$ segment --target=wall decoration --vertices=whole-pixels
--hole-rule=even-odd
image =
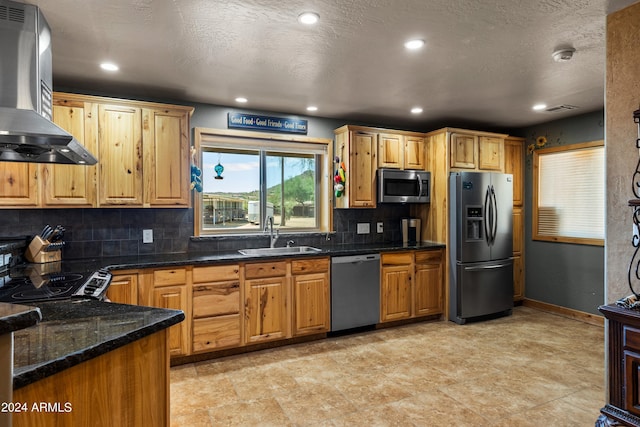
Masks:
[[[233,128],[257,130],[277,132],[303,134],[307,134],[308,126],[308,121],[303,119],[289,118],[284,118],[242,113],[228,113],[228,128]]]

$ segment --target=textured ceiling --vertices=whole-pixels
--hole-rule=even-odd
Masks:
[[[600,109],[604,105],[605,32],[606,14],[635,2],[631,0],[446,0],[122,0],[26,0],[40,7],[53,30],[54,85],[99,93],[113,93],[138,97],[236,106],[233,98],[244,95],[250,101],[241,108],[307,115],[306,105],[317,105],[316,116],[400,126],[421,131],[443,125],[457,126],[474,124],[481,127],[508,128],[520,127]],[[550,107],[565,104],[577,106],[576,110],[555,113],[531,111],[532,105],[541,101]],[[554,63],[551,53],[564,46],[577,49],[572,61],[565,63]],[[320,22],[311,28],[297,23],[298,14],[311,9],[320,15]],[[421,51],[405,51],[402,43],[411,38],[423,38],[427,44]],[[110,60],[120,64],[120,71],[109,75],[98,68],[99,61]],[[425,110],[419,117],[408,114],[412,106],[420,106]]]

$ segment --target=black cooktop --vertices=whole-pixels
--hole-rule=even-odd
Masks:
[[[17,303],[24,303],[47,300],[59,300],[77,297],[88,297],[102,299],[111,279],[111,275],[106,270],[93,271],[83,267],[82,263],[73,263],[56,262],[41,264],[20,264],[0,274],[0,302]]]

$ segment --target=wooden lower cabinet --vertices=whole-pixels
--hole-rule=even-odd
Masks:
[[[246,344],[283,339],[290,337],[291,324],[290,307],[290,285],[290,265],[285,261],[246,263],[244,269],[245,274],[244,287],[244,335]]]
[[[245,280],[245,344],[283,339],[289,337],[290,321],[288,299],[288,277],[275,277]]]
[[[330,330],[330,289],[329,270],[330,266],[328,258],[297,261],[292,261],[293,305],[293,336],[327,332]]]
[[[114,273],[106,295],[111,302],[118,303],[136,305],[138,304],[138,277],[137,273]]]
[[[432,251],[418,251],[389,253],[381,254],[381,322],[385,322],[444,313],[444,274],[443,253],[442,249]]]
[[[240,313],[241,301],[240,268],[237,264],[230,265],[198,267],[193,267],[192,314],[193,319],[192,330],[192,352],[196,353],[216,350],[225,348],[242,346],[242,321]]]
[[[171,286],[156,288],[153,292],[153,307],[181,310],[188,314],[187,303],[187,285],[180,286]],[[189,354],[188,325],[188,321],[184,321],[169,328],[169,340],[168,345],[171,356],[180,356]]]
[[[415,316],[423,316],[436,314],[440,314],[444,312],[444,298],[443,293],[444,275],[443,250],[436,251],[423,251],[415,253],[415,279],[414,281],[415,291],[414,312]]]
[[[85,426],[102,427],[123,426],[140,427],[169,425],[169,359],[166,346],[167,340],[167,331],[163,330],[65,370],[13,391],[13,402],[37,402],[60,403],[60,412],[32,411],[13,414],[13,427],[36,427],[49,426],[68,427]]]
[[[406,265],[382,265],[381,270],[381,322],[411,318],[411,305],[412,301],[411,290],[411,272],[412,264]]]

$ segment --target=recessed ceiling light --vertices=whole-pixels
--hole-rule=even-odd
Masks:
[[[239,97],[235,98],[235,101],[239,103],[244,103],[248,102],[248,99],[244,97]]]
[[[108,71],[115,72],[113,71],[118,71],[119,69],[118,65],[108,62],[103,62],[105,63],[101,63],[100,66],[103,70]]]
[[[423,109],[420,107],[414,107],[410,110],[412,114],[419,114],[423,112]]]
[[[317,13],[313,12],[302,12],[298,17],[298,21],[303,24],[308,25],[312,25],[318,22],[320,17]]]
[[[414,39],[408,41],[404,43],[405,48],[409,49],[410,50],[415,50],[419,49],[424,46],[425,42],[424,40],[420,39]]]
[[[537,104],[533,106],[532,109],[536,111],[544,110],[547,106],[546,104]]]
[[[318,110],[318,107],[314,106],[308,106],[306,109],[307,111],[314,112]]]

